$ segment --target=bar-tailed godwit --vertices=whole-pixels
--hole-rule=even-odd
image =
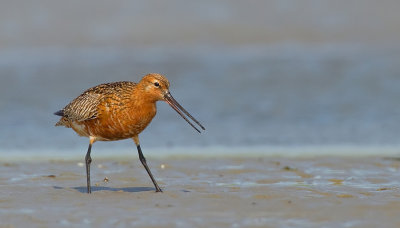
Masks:
[[[143,77],[139,83],[125,81],[101,84],[85,91],[61,110],[54,114],[62,117],[56,124],[56,126],[64,126],[73,129],[78,135],[88,137],[89,139],[89,146],[85,157],[87,180],[87,192],[91,194],[90,177],[91,151],[92,144],[97,141],[111,141],[132,138],[137,147],[139,158],[151,179],[156,189],[156,192],[162,192],[151,172],[147,164],[141,149],[138,136],[148,125],[156,114],[156,101],[164,101],[167,103],[199,133],[201,132],[196,126],[185,117],[184,113],[197,124],[202,130],[206,129],[192,116],[172,97],[169,91],[170,82],[163,75],[152,73]]]

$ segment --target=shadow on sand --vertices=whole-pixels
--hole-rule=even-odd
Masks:
[[[92,186],[91,188],[92,192],[99,191],[113,191],[132,192],[140,192],[151,191],[155,191],[155,188],[149,187],[133,187],[117,188],[98,186]],[[87,193],[87,187],[85,186],[83,187],[72,187],[72,189],[74,189],[82,193]],[[54,189],[68,189],[66,188],[57,186],[53,186]]]

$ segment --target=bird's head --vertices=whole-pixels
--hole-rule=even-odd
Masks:
[[[174,99],[170,93],[169,88],[170,84],[167,78],[160,74],[155,73],[151,73],[144,76],[139,83],[142,87],[147,97],[154,101],[164,101],[167,103],[183,118],[197,131],[200,133],[200,130],[193,125],[186,117],[187,116],[195,122],[201,129],[205,130],[205,128],[192,116]]]
[[[146,94],[146,95],[150,97],[156,101],[160,100],[164,100],[164,98],[165,94],[169,93],[169,87],[170,83],[166,77],[160,74],[155,73],[151,73],[144,76],[138,84],[142,84],[144,90]]]

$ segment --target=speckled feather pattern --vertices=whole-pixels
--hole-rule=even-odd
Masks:
[[[85,91],[66,106],[62,109],[63,115],[68,121],[83,121],[93,119],[99,116],[98,109],[99,104],[107,100],[114,101],[114,103],[119,103],[125,99],[129,99],[132,91],[136,85],[136,83],[127,81],[120,81],[122,82],[105,83],[91,88]],[[58,122],[55,126],[66,125],[62,122]]]

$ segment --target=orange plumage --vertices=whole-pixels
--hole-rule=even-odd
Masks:
[[[200,132],[184,115],[185,114],[190,118],[204,130],[204,127],[183,108],[171,95],[169,91],[169,81],[162,75],[153,73],[144,76],[139,83],[130,82],[126,81],[102,84],[89,89],[84,92],[61,110],[54,114],[60,115],[61,119],[56,124],[56,126],[64,126],[72,129],[81,136],[89,137],[90,141],[89,148],[85,159],[87,172],[88,183],[88,193],[91,193],[90,184],[90,167],[91,159],[90,154],[92,144],[96,141],[111,141],[132,138],[137,146],[140,160],[146,169],[156,187],[156,191],[161,191],[147,166],[146,161],[141,151],[138,135],[147,127],[156,114],[156,102],[161,100],[167,102],[175,110],[195,129]]]

